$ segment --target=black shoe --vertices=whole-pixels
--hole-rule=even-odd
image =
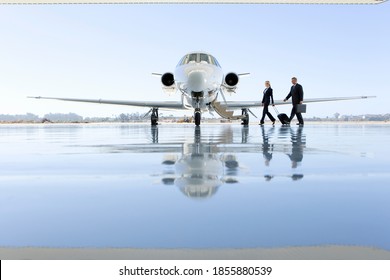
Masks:
[[[275,119],[272,123],[273,127],[275,124]]]
[[[259,125],[264,125],[264,122],[260,122]]]
[[[298,123],[295,125],[303,126],[305,124],[303,123]]]

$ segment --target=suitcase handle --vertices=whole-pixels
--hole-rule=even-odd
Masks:
[[[279,115],[279,111],[277,109],[275,105],[271,107],[275,108],[274,109],[277,115]]]

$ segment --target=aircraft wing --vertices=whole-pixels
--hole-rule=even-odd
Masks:
[[[94,99],[82,99],[70,98],[66,98],[44,97],[38,96],[36,97],[29,97],[27,98],[41,99],[58,100],[62,101],[79,102],[91,103],[106,104],[117,105],[132,106],[139,107],[156,108],[167,109],[180,110],[187,109],[183,106],[183,102],[162,101],[158,102],[152,101],[128,101],[116,100]]]
[[[233,110],[258,107],[262,107],[262,103],[259,101],[228,101],[227,100],[226,105],[228,109],[233,109]],[[375,98],[375,96],[355,96],[353,97],[338,97],[324,98],[304,99],[303,103],[306,104],[306,103],[325,102],[334,101],[351,100],[360,99]],[[275,101],[275,105],[282,105],[291,104],[291,99],[289,99],[286,103],[282,100],[277,100]]]

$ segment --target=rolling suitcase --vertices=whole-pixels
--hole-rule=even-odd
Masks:
[[[279,113],[279,111],[275,108],[277,107],[273,106],[274,109],[277,114],[277,116],[281,123],[284,125],[290,124],[290,120],[288,116],[284,113]]]

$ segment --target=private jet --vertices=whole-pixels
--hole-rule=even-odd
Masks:
[[[240,120],[243,125],[249,125],[249,113],[255,116],[250,109],[263,106],[261,101],[227,101],[225,97],[225,93],[232,93],[236,92],[239,81],[242,76],[250,75],[247,73],[238,73],[230,72],[225,74],[216,58],[211,54],[204,52],[192,52],[185,55],[181,58],[173,72],[167,72],[163,74],[157,73],[151,73],[160,77],[161,85],[163,91],[169,94],[179,91],[181,94],[181,101],[163,101],[159,102],[141,101],[127,101],[117,100],[95,99],[62,98],[54,97],[43,97],[39,96],[30,98],[59,100],[64,101],[93,103],[130,106],[145,107],[150,109],[146,115],[150,114],[151,126],[158,125],[159,109],[166,110],[193,110],[194,122],[197,127],[201,124],[201,115],[206,112],[215,113],[224,118],[230,120]],[[340,97],[326,98],[304,99],[305,103],[360,99],[366,99],[374,96],[356,96],[352,97]],[[282,100],[275,100],[275,105],[287,104]],[[241,110],[241,114],[234,115],[235,110]]]

